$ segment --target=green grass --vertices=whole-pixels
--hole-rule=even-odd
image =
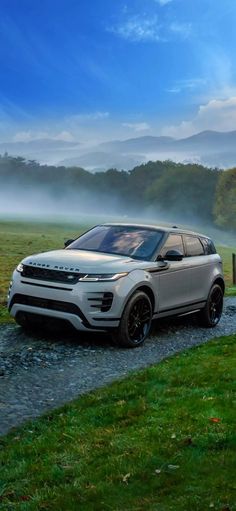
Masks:
[[[2,221],[0,224],[0,323],[10,321],[10,317],[5,306],[8,287],[12,272],[18,263],[25,257],[31,254],[48,250],[62,248],[66,239],[74,238],[87,229],[87,225],[78,224],[78,226],[68,224],[33,222],[22,222]],[[227,290],[225,293],[232,296],[236,294],[236,287],[232,285],[232,252],[236,252],[236,247],[232,248],[218,246],[217,248],[223,259]]]
[[[230,296],[236,295],[236,286],[233,286],[232,281],[233,277],[232,276],[232,253],[236,253],[236,246],[231,248],[227,247],[217,246],[218,253],[219,253],[222,258],[223,262],[223,267],[226,285],[226,293],[229,297]]]
[[[235,417],[235,391],[236,335],[212,341],[207,344],[176,355],[149,369],[134,373],[130,377],[81,398],[14,431],[0,439],[0,458],[2,486],[0,502],[0,509],[6,511],[55,511],[172,511],[236,510],[235,456],[236,452]]]

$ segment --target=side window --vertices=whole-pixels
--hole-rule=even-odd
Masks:
[[[205,238],[201,238],[201,241],[203,245],[205,250],[205,254],[207,255],[214,254],[216,253],[216,249],[212,240]]]
[[[186,235],[185,237],[186,251],[186,255],[189,256],[197,256],[204,255],[205,253],[203,246],[199,238],[198,238],[194,236]]]
[[[184,254],[184,249],[183,245],[182,236],[180,235],[174,234],[170,234],[168,238],[165,243],[160,252],[160,255],[164,257],[167,251],[172,250],[177,250],[182,254]]]

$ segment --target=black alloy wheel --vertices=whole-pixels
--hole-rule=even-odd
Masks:
[[[151,302],[147,294],[142,291],[136,291],[129,300],[124,310],[118,330],[114,332],[113,336],[118,344],[125,347],[136,347],[141,345],[149,334],[152,320],[153,311]]]
[[[204,308],[200,313],[201,322],[204,326],[212,328],[216,326],[220,320],[222,314],[223,308],[223,291],[220,285],[216,284],[212,286],[209,294],[207,302]]]

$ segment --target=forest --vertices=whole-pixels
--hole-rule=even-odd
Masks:
[[[151,208],[169,216],[174,215],[178,218],[195,219],[206,222],[227,230],[236,231],[236,167],[228,170],[223,170],[216,168],[208,168],[198,164],[186,163],[176,163],[172,161],[163,161],[149,162],[136,167],[129,171],[119,171],[115,169],[93,173],[78,167],[70,167],[46,165],[41,165],[33,160],[28,161],[21,157],[14,157],[7,154],[0,156],[0,191],[4,192],[6,188],[14,190],[29,190],[33,188],[46,190],[55,198],[71,191],[79,197],[81,192],[89,192],[94,194],[102,200],[107,196],[118,200],[124,214],[129,214],[133,211],[142,208]]]

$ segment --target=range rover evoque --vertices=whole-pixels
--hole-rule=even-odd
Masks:
[[[110,331],[120,346],[130,347],[140,346],[149,334],[152,320],[163,317],[175,315],[183,315],[197,312],[202,325],[209,327],[215,327],[220,319],[223,307],[224,281],[221,258],[216,252],[213,242],[206,236],[174,227],[168,228],[149,225],[107,223],[94,227],[74,240],[67,240],[64,249],[51,251],[26,257],[16,268],[9,288],[8,307],[11,314],[22,327],[34,324],[36,319],[57,318],[65,320],[72,324],[76,329],[86,331]]]

